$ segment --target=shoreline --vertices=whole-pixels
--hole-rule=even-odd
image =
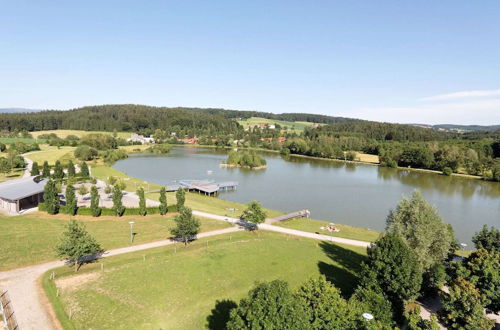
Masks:
[[[218,165],[222,168],[241,168],[253,170],[262,170],[267,168],[267,165],[258,166],[256,167],[244,166],[237,164],[233,164],[221,163]]]
[[[341,162],[341,163],[359,165],[366,165],[384,167],[379,163],[369,162],[357,160],[352,161],[339,159],[325,158],[305,155],[295,154],[290,154],[286,157],[293,157],[326,161]],[[223,149],[233,149],[233,147],[223,147],[211,145],[189,144],[172,144],[172,146],[194,148],[200,148]],[[416,168],[412,168],[402,167],[398,166],[398,167],[392,169],[403,170],[421,172],[440,175],[444,174],[440,171],[428,169]],[[487,182],[494,182],[492,181],[486,180],[480,176],[473,175],[460,173],[452,173],[449,177],[456,177],[460,178],[469,179],[479,180]],[[280,152],[276,150],[272,150],[260,148],[246,147],[238,147],[238,149],[251,150],[256,151],[267,152],[276,154],[280,154]]]

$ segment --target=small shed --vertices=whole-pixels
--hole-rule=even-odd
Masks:
[[[37,206],[39,202],[43,201],[43,194],[45,186],[48,180],[37,177],[26,177],[24,178],[15,179],[0,183],[0,209],[12,213],[18,213],[24,209],[32,208]]]

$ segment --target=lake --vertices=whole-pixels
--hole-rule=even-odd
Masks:
[[[416,171],[394,169],[362,164],[347,164],[336,161],[311,159],[291,156],[285,159],[274,153],[261,153],[267,159],[268,169],[256,171],[234,168],[220,168],[219,164],[226,159],[227,152],[208,148],[175,147],[166,155],[142,154],[131,155],[128,159],[119,161],[113,165],[115,169],[149,182],[165,185],[179,179],[209,179],[217,181],[238,181],[239,185],[237,191],[221,193],[219,198],[242,203],[257,199],[265,207],[286,212],[309,208],[312,218],[384,231],[386,218],[390,209],[394,208],[403,195],[410,196],[415,189],[420,190],[427,201],[436,206],[444,221],[453,225],[457,238],[472,247],[471,238],[474,232],[480,230],[483,224],[500,226],[500,183],[446,176]]]

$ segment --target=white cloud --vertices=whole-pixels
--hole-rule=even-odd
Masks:
[[[443,101],[461,99],[467,98],[488,97],[493,97],[500,96],[500,88],[495,90],[483,90],[461,91],[452,93],[444,94],[437,95],[420,99],[420,101]]]
[[[485,100],[464,102],[458,102],[441,104],[432,104],[410,107],[390,107],[362,108],[339,114],[345,116],[377,121],[382,121],[400,123],[444,124],[448,123],[468,125],[476,124],[483,125],[493,125],[500,124],[500,99],[489,99]]]

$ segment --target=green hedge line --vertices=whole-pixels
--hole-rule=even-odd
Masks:
[[[93,216],[92,215],[91,209],[87,207],[78,207],[77,211],[77,215]],[[139,208],[126,208],[123,215],[126,216],[139,215]],[[145,209],[147,210],[147,215],[160,215],[159,207],[149,207]],[[100,216],[115,216],[114,210],[107,208],[102,208]],[[168,212],[176,212],[177,210],[175,205],[168,205]],[[61,206],[59,212],[63,214],[69,214],[69,213],[65,206]],[[45,204],[39,202],[38,207],[40,211],[46,211]]]

